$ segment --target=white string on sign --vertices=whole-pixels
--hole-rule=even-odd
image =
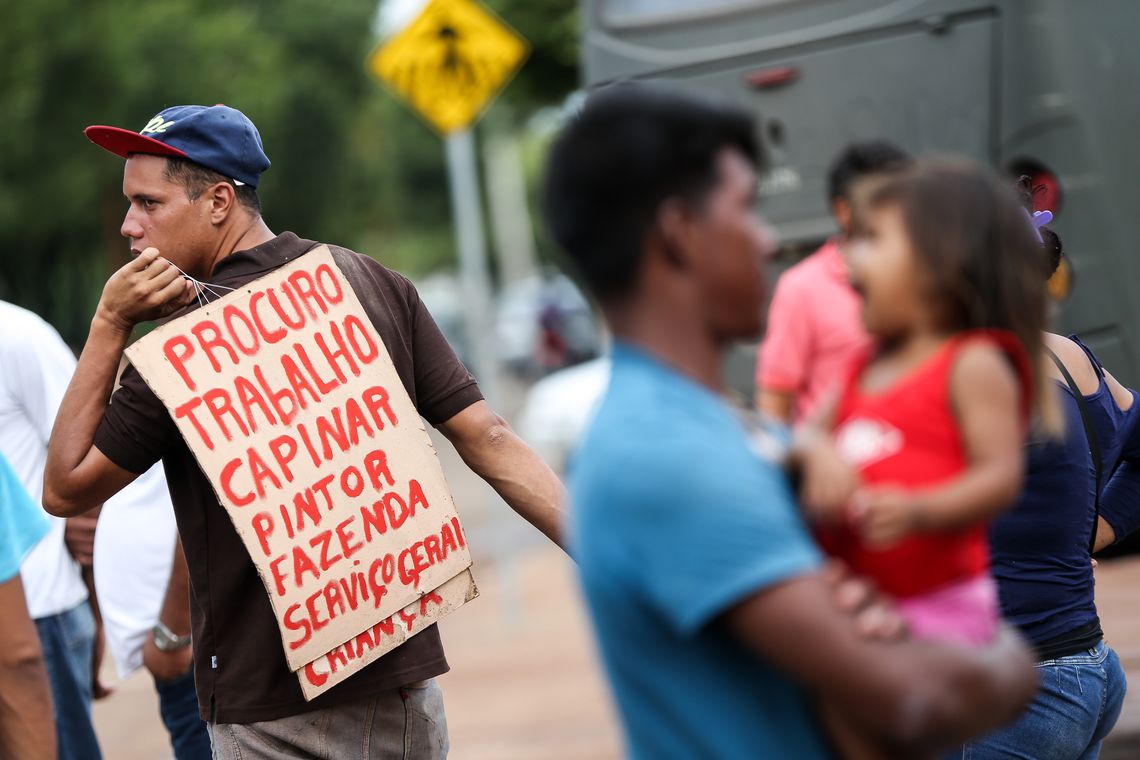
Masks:
[[[198,280],[185,272],[172,262],[167,262],[183,275],[182,276],[194,286],[200,308],[209,303],[210,299],[205,296],[207,292],[216,299],[221,298],[224,294],[217,292],[216,288],[228,291],[232,291],[236,289],[218,284],[208,283]]]

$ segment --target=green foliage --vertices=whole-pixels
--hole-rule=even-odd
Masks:
[[[242,109],[257,123],[273,165],[262,181],[261,192],[266,220],[272,229],[354,247],[414,276],[454,259],[443,145],[438,138],[365,73],[364,60],[376,41],[373,31],[377,0],[164,0],[154,3],[107,0],[78,3],[57,0],[7,4],[0,32],[0,297],[33,309],[55,324],[72,344],[81,343],[105,278],[126,261],[127,245],[118,232],[126,205],[120,193],[122,161],[90,145],[81,132],[86,125],[103,124],[138,128],[163,107],[185,103],[224,103]],[[576,83],[576,20],[573,0],[495,0],[489,4],[532,41],[535,53],[495,108],[520,120],[539,105],[560,100]]]
[[[486,4],[518,31],[533,46],[530,58],[516,79],[503,94],[503,102],[520,114],[528,114],[535,109],[558,101],[578,86],[578,0],[485,0]]]

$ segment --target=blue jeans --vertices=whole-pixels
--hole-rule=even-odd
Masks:
[[[1126,678],[1116,653],[1103,640],[1093,648],[1079,654],[1041,662],[1035,666],[1042,683],[1038,694],[1016,723],[963,749],[961,756],[964,760],[1095,760],[1099,755],[1103,741],[1114,726],[1120,714],[1126,690]]]
[[[205,722],[200,718],[194,680],[193,667],[185,675],[170,681],[162,681],[155,679],[155,687],[158,694],[160,711],[163,722],[169,734],[175,760],[210,760],[212,754],[209,736]]]
[[[92,720],[92,670],[95,623],[88,601],[84,602],[68,611],[35,620],[44,655],[52,691],[59,756],[60,760],[102,760]]]

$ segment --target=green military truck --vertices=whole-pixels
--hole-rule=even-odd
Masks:
[[[762,182],[762,213],[778,228],[788,261],[818,244],[834,230],[825,201],[826,168],[837,151],[850,140],[885,136],[916,154],[953,153],[982,161],[1013,175],[1028,173],[1041,188],[1038,205],[1053,210],[1071,262],[1071,289],[1059,302],[1057,329],[1080,334],[1122,381],[1134,387],[1140,382],[1140,253],[1134,243],[1140,224],[1140,152],[1132,141],[1140,123],[1140,1],[1126,0],[583,0],[581,58],[587,88],[622,79],[667,79],[687,88],[731,98],[754,109],[771,165]],[[746,385],[745,359],[735,375]]]

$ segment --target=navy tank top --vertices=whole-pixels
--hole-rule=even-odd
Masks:
[[[997,519],[991,528],[992,573],[998,584],[1003,616],[1035,645],[1039,661],[1076,653],[1098,642],[1102,635],[1094,599],[1094,582],[1089,546],[1095,518],[1096,475],[1079,407],[1067,384],[1059,383],[1065,418],[1065,433],[1062,440],[1038,439],[1028,442],[1026,481],[1016,506]],[[1122,477],[1137,480],[1130,490],[1140,487],[1140,469],[1116,471],[1123,454],[1140,448],[1140,415],[1134,390],[1132,407],[1121,411],[1105,381],[1101,365],[1087,347],[1074,337],[1070,338],[1083,349],[1100,376],[1099,388],[1085,398],[1102,457],[1102,495],[1108,486],[1125,486],[1111,480]]]

